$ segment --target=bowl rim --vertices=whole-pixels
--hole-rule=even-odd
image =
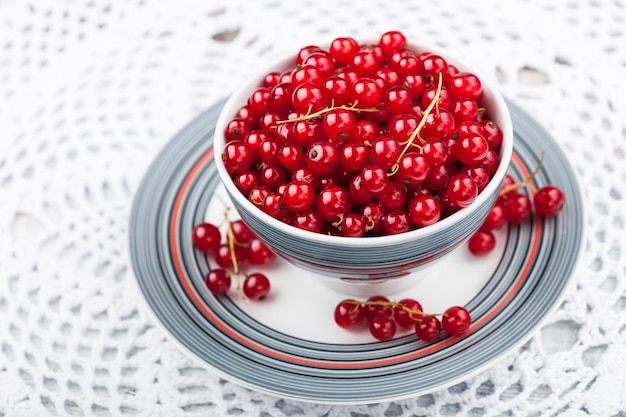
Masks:
[[[249,209],[250,215],[287,235],[321,244],[334,245],[345,245],[355,247],[364,247],[374,245],[393,245],[417,239],[422,239],[452,227],[463,219],[471,215],[498,191],[507,173],[512,158],[514,137],[511,117],[508,106],[495,81],[486,75],[479,69],[454,56],[452,52],[438,46],[408,41],[407,46],[417,52],[427,51],[442,56],[448,64],[452,64],[462,72],[471,72],[480,79],[483,89],[482,101],[488,101],[490,109],[497,108],[499,117],[497,123],[503,135],[503,139],[499,154],[500,159],[498,168],[490,181],[470,205],[431,225],[392,235],[374,236],[359,238],[329,235],[300,229],[285,223],[271,216],[252,204],[236,187],[230,176],[226,171],[220,157],[225,141],[223,133],[226,125],[234,116],[252,90],[260,85],[263,76],[272,71],[279,71],[287,68],[294,62],[295,52],[285,53],[275,58],[269,63],[262,67],[251,77],[230,94],[220,112],[215,128],[213,145],[215,162],[222,183],[231,198],[236,200],[236,204]],[[490,120],[495,120],[492,113]]]

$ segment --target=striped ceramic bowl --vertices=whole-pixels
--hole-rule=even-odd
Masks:
[[[355,283],[375,283],[405,276],[414,271],[426,268],[434,262],[444,259],[446,255],[463,245],[483,222],[494,203],[507,172],[513,149],[513,134],[511,118],[506,103],[493,82],[479,71],[456,59],[447,52],[435,47],[412,44],[414,51],[428,51],[439,54],[461,71],[472,72],[480,78],[483,88],[483,97],[480,105],[488,109],[489,117],[498,124],[503,133],[503,141],[500,151],[500,166],[490,182],[471,205],[429,226],[404,233],[386,236],[355,238],[324,235],[298,229],[271,217],[255,206],[237,189],[219,157],[225,145],[224,131],[226,125],[246,102],[251,92],[261,84],[263,76],[272,71],[283,71],[294,63],[293,55],[284,57],[258,72],[229,97],[217,122],[214,141],[217,171],[233,204],[242,218],[256,234],[270,246],[278,255],[300,267],[318,273],[335,281]]]

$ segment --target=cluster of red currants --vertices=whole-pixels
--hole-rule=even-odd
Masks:
[[[292,67],[265,75],[263,83],[249,95],[247,102],[227,124],[224,134],[226,143],[221,158],[235,185],[252,203],[271,216],[301,229],[333,235],[354,237],[396,234],[430,225],[471,204],[489,182],[499,166],[499,151],[503,138],[499,126],[489,118],[489,109],[480,106],[483,89],[480,79],[474,74],[460,71],[438,54],[427,51],[419,52],[412,49],[401,32],[391,31],[382,35],[378,43],[360,44],[351,37],[334,38],[327,50],[317,46],[306,46],[299,51]]]
[[[537,190],[531,187],[531,196],[520,191],[523,187],[528,186],[541,167],[541,162],[536,170],[521,182],[516,183],[510,175],[506,176],[498,198],[481,226],[470,238],[468,242],[468,248],[473,255],[480,256],[490,253],[496,246],[494,231],[501,228],[508,223],[515,224],[520,224],[530,219],[534,211],[535,215],[541,217],[551,217],[557,215],[565,205],[565,198],[561,189],[553,185],[547,185]]]
[[[470,314],[464,307],[456,306],[450,307],[442,315],[424,313],[421,304],[414,299],[406,298],[396,302],[380,295],[375,295],[364,301],[359,301],[352,299],[345,299],[336,306],[334,313],[335,322],[342,328],[351,329],[359,328],[367,323],[371,335],[378,340],[383,341],[392,339],[396,333],[398,326],[406,329],[413,328],[417,337],[424,342],[431,342],[439,338],[442,330],[451,335],[459,335],[464,333],[469,329],[471,322]]]
[[[221,239],[223,234],[217,225],[205,222],[195,225],[192,231],[192,241],[197,250],[211,256],[219,267],[211,269],[205,276],[205,283],[209,291],[214,294],[219,295],[227,293],[231,287],[231,274],[235,274],[238,279],[241,265],[247,263],[251,265],[263,265],[268,264],[274,260],[276,255],[256,236],[242,220],[231,221],[226,218],[226,228],[225,239]],[[261,300],[268,296],[270,289],[270,282],[264,273],[257,272],[249,274],[244,274],[245,278],[241,287],[238,281],[238,290],[242,296],[254,300]]]

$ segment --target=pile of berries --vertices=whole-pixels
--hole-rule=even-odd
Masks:
[[[270,282],[266,275],[260,272],[246,274],[242,286],[239,282],[240,269],[242,265],[266,265],[274,261],[276,256],[249,228],[242,220],[229,221],[226,216],[226,228],[225,239],[222,238],[223,233],[217,225],[206,222],[195,225],[192,231],[192,240],[196,249],[212,257],[218,267],[210,269],[205,278],[205,283],[209,291],[216,295],[222,295],[230,291],[233,273],[237,278],[237,289],[241,296],[253,300],[261,300],[268,296],[270,289]]]
[[[531,196],[519,191],[524,187],[530,185],[532,180],[542,166],[543,157],[540,163],[533,173],[522,181],[516,183],[510,175],[506,176],[498,198],[481,226],[470,238],[468,242],[468,248],[471,253],[477,256],[487,255],[495,248],[496,242],[494,231],[500,229],[508,223],[519,224],[529,220],[534,211],[535,215],[541,217],[549,217],[556,216],[564,206],[565,200],[563,192],[557,187],[553,185],[546,185],[536,191],[531,185]]]
[[[336,306],[334,314],[335,321],[341,328],[354,329],[367,325],[372,336],[378,340],[383,341],[392,339],[399,327],[406,329],[412,328],[419,339],[425,342],[431,342],[439,338],[442,330],[451,335],[459,335],[464,333],[469,329],[471,322],[470,314],[464,307],[456,306],[450,307],[442,314],[424,314],[421,304],[414,299],[406,298],[396,302],[380,295],[375,295],[364,301],[359,301],[352,299],[345,299]]]
[[[268,73],[225,127],[225,148],[220,156],[236,187],[256,206],[271,216],[295,227],[319,233],[351,237],[387,235],[401,233],[430,225],[471,204],[490,181],[499,165],[499,152],[503,138],[499,126],[489,118],[489,110],[481,106],[483,88],[480,79],[474,74],[460,71],[435,52],[412,50],[401,32],[391,31],[382,35],[377,43],[361,44],[351,37],[335,38],[327,49],[310,45],[299,50],[291,67],[281,72]]]

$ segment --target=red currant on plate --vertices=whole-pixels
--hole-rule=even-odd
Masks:
[[[195,226],[192,230],[192,240],[195,246],[199,251],[203,252],[216,251],[221,242],[221,233],[218,227],[210,223],[203,222]]]
[[[269,295],[270,289],[270,282],[266,275],[259,273],[253,273],[245,277],[242,287],[242,290],[246,297],[252,300],[261,300],[265,298]]]
[[[563,192],[557,187],[550,185],[543,187],[536,192],[533,197],[536,214],[545,217],[553,216],[560,212],[565,202]]]
[[[340,302],[336,307],[334,313],[334,320],[341,328],[356,328],[365,322],[365,310],[362,304],[353,299],[347,299]]]
[[[216,268],[218,269],[213,269],[206,274],[205,281],[207,288],[212,294],[219,295],[225,294],[230,288],[231,284],[231,277],[228,271],[221,268]]]
[[[425,342],[432,342],[440,336],[442,328],[442,324],[437,317],[430,315],[424,315],[415,325],[415,331],[417,338]]]
[[[471,318],[469,312],[464,307],[454,306],[447,309],[442,316],[441,323],[443,329],[450,335],[457,335],[465,333],[469,329],[471,322]]]

